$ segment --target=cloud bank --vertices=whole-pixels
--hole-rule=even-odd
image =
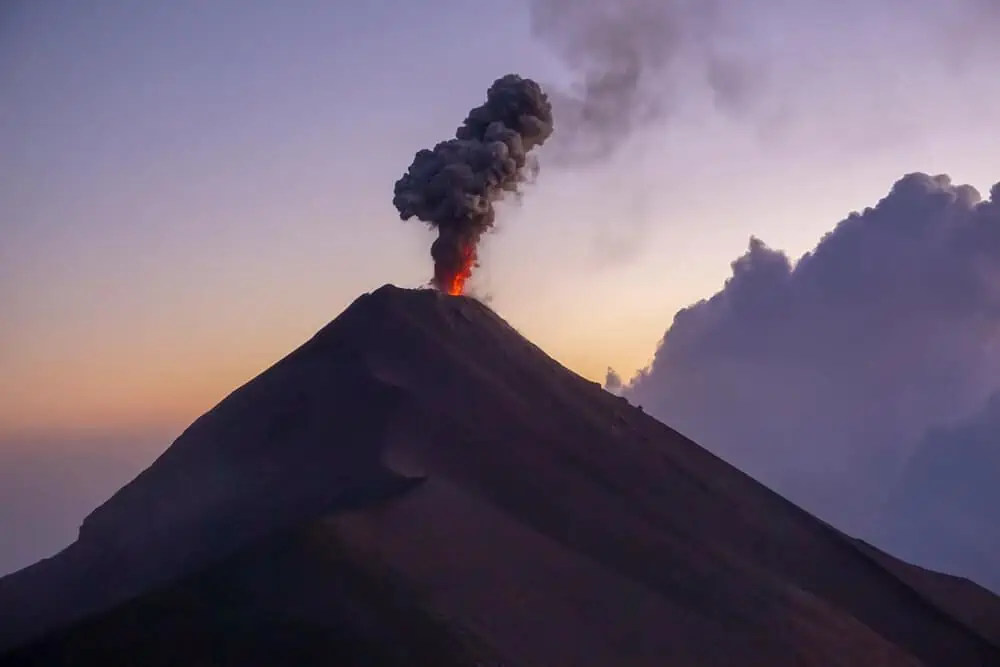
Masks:
[[[824,518],[861,534],[873,528],[907,469],[910,451],[931,427],[959,422],[977,413],[1000,384],[1000,183],[984,198],[971,186],[953,184],[948,176],[913,173],[902,177],[876,206],[849,215],[797,262],[754,237],[744,255],[732,262],[732,274],[719,293],[678,312],[659,345],[653,363],[630,382],[623,392],[631,401]]]
[[[964,574],[1000,593],[1000,538],[996,510],[1000,505],[1000,489],[996,482],[1000,467],[1000,394],[995,394],[981,412],[962,423],[947,427],[931,429],[917,445],[904,468],[900,482],[892,491],[889,502],[878,526],[880,537],[900,556],[936,569]]]

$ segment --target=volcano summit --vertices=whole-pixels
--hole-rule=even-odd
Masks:
[[[453,138],[438,143],[432,150],[424,149],[417,152],[408,170],[395,184],[393,202],[403,220],[415,217],[437,229],[439,235],[430,249],[434,264],[433,287],[452,295],[461,295],[478,261],[478,246],[483,235],[493,228],[496,216],[495,203],[507,195],[518,194],[522,183],[530,179],[537,170],[538,163],[531,159],[531,151],[545,142],[553,132],[552,106],[538,83],[515,74],[509,74],[496,80],[488,89],[486,102],[471,110]]]
[[[314,337],[195,421],[151,466],[85,519],[76,542],[55,556],[0,581],[0,663],[15,665],[395,665],[614,666],[908,666],[987,667],[1000,664],[1000,600],[969,582],[909,566],[819,521],[628,403],[560,366],[485,306],[471,298],[386,286],[363,296]]]

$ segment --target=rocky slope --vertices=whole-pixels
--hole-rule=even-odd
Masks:
[[[912,568],[837,532],[629,404],[565,369],[475,300],[387,286],[360,298],[314,338],[198,419],[153,465],[85,520],[78,542],[53,558],[0,581],[0,644],[11,664],[331,664],[437,665],[830,665],[987,667],[1000,664],[1000,600],[967,582]]]

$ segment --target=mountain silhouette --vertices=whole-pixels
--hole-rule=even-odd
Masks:
[[[387,286],[362,296],[313,338],[197,419],[152,465],[85,519],[76,542],[55,556],[0,580],[0,663],[13,665],[208,665],[663,666],[909,666],[988,667],[1000,664],[1000,599],[972,583],[905,564],[815,518],[620,398],[561,366],[475,299]]]

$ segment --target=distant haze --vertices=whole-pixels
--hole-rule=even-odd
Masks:
[[[81,522],[86,515],[110,497],[111,493],[131,480],[165,448],[171,436],[166,432],[153,436],[111,437],[107,436],[45,439],[0,440],[0,574],[14,571],[59,551],[75,539]]]

